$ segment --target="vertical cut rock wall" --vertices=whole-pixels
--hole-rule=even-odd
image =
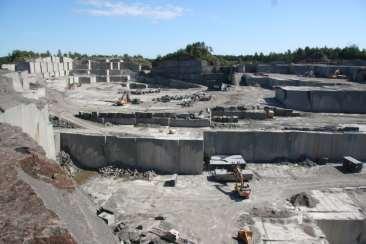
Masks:
[[[53,132],[53,128],[49,121],[48,107],[46,106],[40,109],[35,104],[31,103],[29,104],[19,104],[4,111],[6,112],[0,114],[0,122],[7,123],[11,125],[20,127],[22,130],[24,132],[34,139],[45,151],[48,158],[56,160],[55,144]]]
[[[96,169],[110,165],[133,168],[144,170],[154,170],[163,173],[200,174],[203,168],[203,145],[202,140],[181,140],[148,138],[132,138],[111,136],[80,134],[69,133],[61,132],[61,149],[69,153],[75,160],[79,167],[91,169]]]
[[[303,156],[313,159],[319,159],[325,157],[335,161],[341,160],[343,156],[349,155],[361,160],[366,160],[366,152],[365,148],[366,142],[366,133],[320,132],[298,131],[206,131],[204,134],[204,154],[207,159],[213,155],[222,155],[241,154],[244,158],[250,162],[271,162],[276,159],[283,158],[291,160],[297,160]]]

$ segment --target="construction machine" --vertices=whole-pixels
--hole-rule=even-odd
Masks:
[[[333,75],[330,76],[330,78],[337,79],[345,79],[348,77],[344,75],[343,75],[340,69],[336,69]]]
[[[130,96],[128,91],[124,91],[121,97],[116,101],[114,103],[115,106],[123,106],[131,102]]]
[[[123,106],[131,102],[130,87],[130,83],[128,81],[126,85],[127,88],[128,89],[123,92],[121,97],[116,101],[114,103],[115,106]]]
[[[253,244],[253,233],[250,229],[249,227],[245,227],[239,230],[237,235],[237,239],[242,241],[245,244]]]
[[[241,172],[241,169],[238,163],[233,166],[233,173],[236,179],[235,188],[234,190],[238,193],[239,196],[246,199],[249,198],[249,197],[251,193],[251,189],[248,182],[244,180],[244,178]]]

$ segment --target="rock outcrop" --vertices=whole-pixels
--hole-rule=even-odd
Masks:
[[[22,131],[26,133],[36,141],[44,150],[48,158],[52,159],[56,159],[55,144],[52,126],[49,120],[48,106],[45,101],[44,94],[42,98],[39,93],[45,93],[45,88],[39,84],[43,81],[31,76],[21,75],[14,72],[8,72],[0,71],[0,122],[9,124],[20,127]],[[31,83],[33,88],[29,89]]]
[[[0,123],[0,173],[2,177],[0,177],[0,243],[40,243],[51,244],[98,243],[116,243],[112,233],[104,223],[96,215],[96,208],[84,193],[78,189],[74,181],[70,179],[57,163],[46,158],[43,149],[32,139],[18,128],[5,124]]]

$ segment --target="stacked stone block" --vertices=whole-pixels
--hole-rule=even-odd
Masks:
[[[27,71],[31,74],[41,74],[44,78],[57,77],[63,77],[68,75],[72,69],[73,65],[72,64],[73,60],[71,58],[63,57],[59,58],[59,57],[50,56],[52,57],[38,58],[31,61],[20,62],[15,65],[15,71]]]

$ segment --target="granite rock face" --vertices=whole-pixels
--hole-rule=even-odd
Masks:
[[[154,75],[181,80],[200,83],[202,80],[204,74],[208,74],[212,72],[213,66],[209,65],[207,61],[195,59],[190,59],[186,60],[166,60],[153,64],[152,74]]]
[[[102,243],[116,243],[113,235],[104,223],[97,218],[94,211],[96,207],[92,205],[88,198],[77,187],[73,180],[69,178],[59,165],[55,162],[46,158],[43,149],[32,139],[16,127],[0,123],[0,173],[2,177],[0,177],[0,243],[41,243],[47,244]]]
[[[0,243],[68,243],[72,244],[76,242],[68,230],[63,227],[57,215],[53,212],[45,207],[42,200],[34,191],[31,186],[18,177],[18,171],[22,170],[22,166],[27,168],[34,176],[39,177],[43,176],[44,179],[51,180],[53,175],[57,173],[62,175],[62,171],[56,164],[52,164],[48,161],[43,161],[41,165],[49,167],[41,170],[45,172],[40,172],[36,169],[40,166],[31,155],[38,155],[42,156],[42,149],[38,146],[28,137],[18,129],[1,123],[0,128],[1,139],[0,154],[0,173],[2,176],[0,179],[0,189],[1,194],[0,199]],[[72,180],[65,179],[65,185],[59,185],[60,187],[67,186],[71,191],[74,187]],[[52,177],[46,177],[47,174]]]
[[[299,87],[285,86],[285,87],[276,87],[276,99],[287,108],[303,111],[313,112],[336,113],[343,113],[366,114],[366,107],[363,105],[366,104],[366,90],[361,89],[338,87],[325,87],[321,88],[305,87]]]
[[[29,76],[25,76],[21,79],[19,78],[17,73],[12,73],[0,71],[0,123],[7,123],[21,128],[23,132],[27,133],[31,137],[40,145],[41,145],[48,158],[56,160],[55,144],[52,125],[50,124],[49,119],[48,107],[45,101],[45,97],[40,97],[36,95],[45,89],[42,84],[43,80],[36,78],[31,82]],[[41,86],[36,89],[30,89],[30,84]]]

